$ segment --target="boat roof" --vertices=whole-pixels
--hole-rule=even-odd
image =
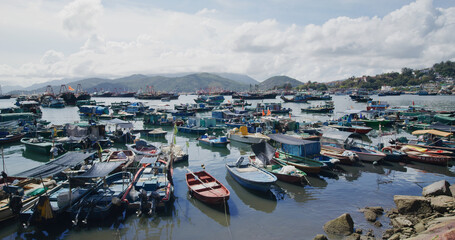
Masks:
[[[125,163],[122,161],[117,161],[113,162],[98,162],[95,164],[88,170],[84,173],[80,175],[78,175],[72,178],[95,178],[104,177],[108,175],[117,168],[123,163]]]
[[[25,171],[14,175],[14,176],[32,178],[44,178],[53,176],[59,173],[68,168],[73,167],[81,163],[86,159],[90,157],[96,153],[94,152],[90,153],[76,152],[68,152],[60,157],[43,165]]]
[[[337,140],[346,141],[347,139],[352,137],[357,138],[360,136],[362,136],[358,133],[342,131],[336,131],[330,130],[328,131],[324,131],[322,137],[325,138]]]
[[[157,157],[144,157],[140,160],[140,164],[153,164],[157,161]]]
[[[447,137],[453,134],[449,132],[446,132],[433,129],[429,129],[431,130],[417,130],[411,133],[414,135],[430,134],[439,136],[443,137]]]
[[[107,120],[102,121],[109,124],[113,124],[118,126],[122,128],[132,128],[134,127],[132,123],[127,121],[122,120],[117,118],[113,118],[115,119]]]
[[[454,133],[455,131],[455,126],[448,125],[441,123],[438,122],[429,126],[430,128],[445,132],[449,132]]]
[[[301,145],[314,144],[315,142],[316,141],[305,140],[288,135],[282,134],[271,134],[267,136],[269,137],[273,140],[284,144],[293,145]]]

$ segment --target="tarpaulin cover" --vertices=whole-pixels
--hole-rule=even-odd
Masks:
[[[67,124],[66,126],[65,124],[65,129],[68,136],[73,137],[85,137],[88,135],[88,131],[87,127],[83,127],[76,125],[71,124]]]
[[[276,142],[278,142],[290,145],[301,145],[310,144],[314,143],[314,141],[304,140],[300,138],[295,137],[283,134],[271,134],[267,136],[269,137]]]
[[[429,128],[431,128],[441,131],[455,133],[455,126],[448,125],[441,123],[437,122],[437,123],[430,125]]]
[[[439,136],[443,137],[447,137],[453,134],[449,132],[446,132],[433,129],[429,129],[431,130],[417,130],[411,133],[414,135],[430,134]]]
[[[156,162],[157,158],[158,157],[143,157],[140,162],[140,164],[149,164],[147,163],[154,164]]]
[[[80,175],[73,177],[74,178],[95,178],[104,177],[108,175],[117,168],[123,163],[125,163],[122,161],[117,161],[113,162],[99,162],[94,165],[86,172]]]
[[[348,138],[358,137],[361,134],[351,132],[339,131],[324,131],[322,137],[325,138],[329,139],[338,140],[345,142]]]
[[[133,128],[133,124],[130,122],[115,118],[111,120],[102,121],[110,124],[113,124],[119,126],[117,127],[126,128]]]
[[[264,141],[261,142],[256,144],[253,144],[251,147],[257,158],[262,161],[265,165],[270,164],[271,159],[273,158],[276,151],[276,149],[271,146],[271,145]]]
[[[69,152],[64,155],[56,159],[45,164],[29,170],[16,174],[13,176],[33,178],[37,178],[41,177],[44,178],[53,176],[59,173],[68,168],[73,167],[81,163],[86,159],[92,156],[94,153],[70,152]]]

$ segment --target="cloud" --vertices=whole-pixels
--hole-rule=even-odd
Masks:
[[[382,17],[375,16],[354,18],[343,16],[330,19],[322,24],[316,25],[283,24],[273,18],[259,21],[246,21],[217,18],[219,10],[202,9],[196,15],[153,8],[149,9],[128,7],[107,8],[102,6],[100,1],[85,1],[79,0],[62,7],[60,13],[61,24],[65,27],[63,34],[83,34],[84,41],[70,51],[58,49],[48,49],[35,61],[30,61],[15,67],[0,61],[0,80],[19,79],[24,80],[24,84],[60,78],[71,77],[122,76],[138,73],[146,74],[155,73],[201,71],[245,73],[261,81],[275,75],[287,75],[302,81],[325,81],[343,79],[351,76],[372,75],[384,72],[399,71],[402,67],[421,68],[430,66],[438,61],[455,60],[455,8],[435,8],[431,0],[418,0],[389,13]],[[46,16],[42,11],[40,16]]]
[[[67,5],[60,11],[59,15],[62,20],[63,29],[69,33],[72,36],[84,35],[92,33],[96,29],[97,25],[98,19],[101,15],[103,11],[103,7],[101,4],[101,0],[75,0]]]

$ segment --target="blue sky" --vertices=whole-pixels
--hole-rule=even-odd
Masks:
[[[97,0],[77,0],[67,1],[45,0],[35,1],[0,1],[0,85],[24,85],[64,78],[107,77],[113,78],[137,73],[148,74],[184,72],[228,72],[246,74],[260,81],[276,75],[286,75],[302,81],[317,81],[322,82],[342,79],[352,76],[372,75],[384,72],[399,71],[402,67],[423,68],[440,61],[455,60],[455,1],[449,0],[299,0],[255,0],[251,1],[231,0],[198,1],[180,0],[157,1]]]

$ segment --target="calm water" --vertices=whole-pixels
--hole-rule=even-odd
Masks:
[[[393,196],[399,194],[420,195],[423,186],[442,179],[455,183],[455,167],[441,167],[416,163],[410,164],[385,163],[378,166],[367,164],[356,166],[342,166],[334,173],[326,173],[319,177],[309,177],[310,185],[300,186],[277,182],[270,194],[260,195],[247,191],[231,178],[224,167],[225,163],[237,159],[240,155],[251,154],[250,146],[239,143],[231,143],[227,149],[212,149],[198,144],[195,135],[185,135],[179,134],[176,139],[178,144],[185,146],[188,141],[189,162],[175,165],[174,177],[175,191],[175,201],[172,208],[151,218],[130,216],[123,221],[116,221],[105,226],[74,229],[68,227],[58,226],[44,230],[32,228],[23,229],[14,221],[3,223],[0,228],[0,237],[6,239],[40,239],[44,238],[85,239],[214,239],[303,239],[312,239],[316,234],[323,233],[322,227],[324,223],[346,212],[350,213],[354,220],[356,228],[373,229],[378,237],[388,227],[388,220],[384,217],[379,219],[383,224],[384,228],[377,228],[366,221],[358,209],[367,206],[382,206],[386,209],[394,207]],[[193,199],[188,195],[184,177],[187,167],[194,171],[201,170],[201,165],[205,165],[206,170],[219,180],[231,191],[231,197],[226,208],[214,208]],[[42,164],[48,159],[24,152],[24,147],[19,144],[5,146],[4,152],[7,170],[10,175]],[[392,105],[411,105],[413,100],[416,105],[424,105],[431,109],[455,110],[455,98],[450,96],[422,96],[405,95],[386,97],[372,97],[375,99],[386,100]],[[77,107],[68,107],[64,109],[43,109],[43,118],[57,124],[78,121]],[[283,106],[293,108],[293,117],[300,121],[310,122],[331,119],[333,115],[310,115],[301,113],[300,108],[307,108],[310,104],[294,104],[290,103]],[[336,111],[335,115],[339,116],[344,109],[365,109],[365,104],[352,102],[348,96],[334,96]],[[159,101],[145,101],[147,105],[172,108],[174,103],[193,102],[194,96],[181,96],[179,100],[163,103]],[[134,99],[94,98],[98,101],[103,101],[107,104],[123,100],[134,101]],[[0,100],[0,107],[11,106],[15,100]],[[401,131],[397,135],[411,137],[408,133]],[[152,139],[147,139],[160,146],[164,141],[157,142]],[[166,142],[170,142],[172,136],[168,133]],[[388,140],[372,138],[373,142]],[[142,122],[136,122],[136,127],[142,127]],[[277,102],[281,100],[277,99],[263,102]],[[323,102],[312,102],[317,105]]]

